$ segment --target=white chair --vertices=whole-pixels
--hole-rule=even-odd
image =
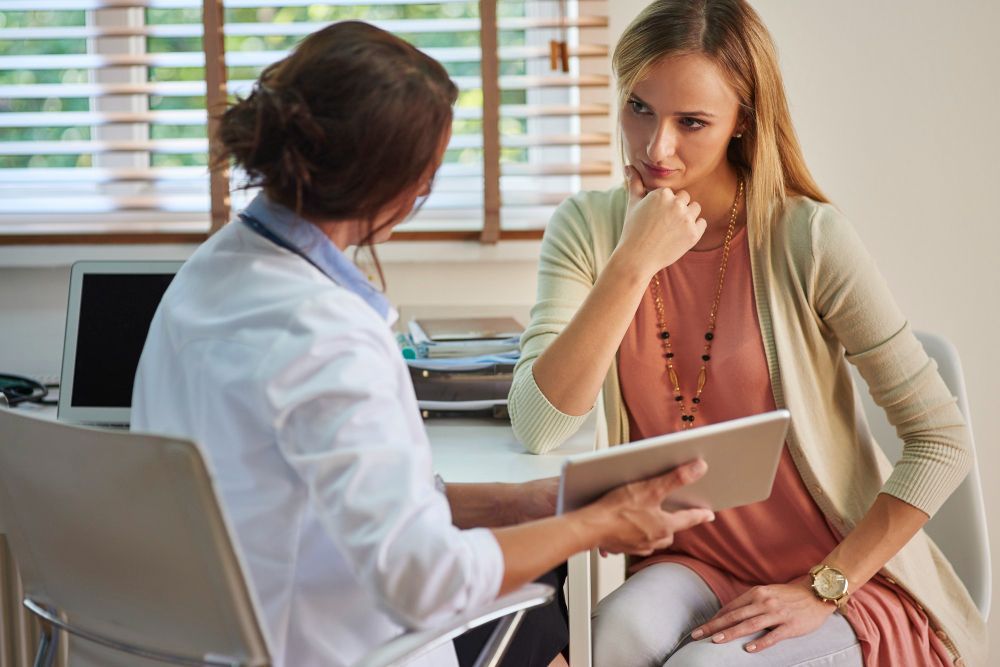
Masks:
[[[974,459],[973,467],[962,483],[927,524],[924,529],[946,556],[969,592],[984,619],[988,618],[990,607],[991,581],[991,567],[986,518],[978,462]],[[971,422],[961,363],[956,349],[950,342],[939,336],[924,332],[915,332],[927,354],[937,362],[939,372],[951,392],[957,399],[957,403],[971,431]],[[850,366],[871,434],[883,449],[890,461],[895,462],[901,457],[903,444],[896,434],[895,428],[889,424],[884,411],[876,405],[868,391],[859,391],[867,385],[855,368]]]
[[[269,647],[242,560],[203,457],[196,444],[180,439],[70,426],[0,408],[0,517],[23,580],[24,606],[41,619],[42,631],[34,666],[49,667],[58,656],[61,630],[73,635],[68,656],[71,665],[125,666],[171,664],[223,667],[262,667],[271,664]],[[498,664],[525,611],[553,600],[552,587],[533,584],[431,631],[407,633],[376,649],[360,663],[364,667],[386,667],[405,663],[478,625],[502,618],[478,662],[484,667]]]

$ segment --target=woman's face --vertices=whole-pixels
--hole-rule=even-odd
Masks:
[[[700,54],[691,54],[666,59],[636,84],[620,116],[626,160],[638,170],[647,191],[668,187],[675,191],[699,185],[726,167],[726,150],[742,119],[736,95],[711,62]]]
[[[374,228],[378,230],[372,238],[373,245],[384,242],[390,238],[394,228],[409,218],[410,213],[416,205],[419,198],[429,196],[434,176],[441,164],[452,133],[450,125],[442,137],[435,159],[422,176],[417,186],[409,192],[404,193],[398,198],[386,206],[379,218],[375,221]],[[406,211],[401,216],[400,211]]]

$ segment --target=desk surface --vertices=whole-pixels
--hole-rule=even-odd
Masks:
[[[505,420],[475,419],[433,419],[425,422],[433,453],[435,468],[446,482],[521,482],[545,477],[558,476],[561,472],[562,461],[569,455],[593,451],[595,439],[596,417],[592,415],[569,440],[549,453],[541,455],[529,454],[514,437],[510,424]]]

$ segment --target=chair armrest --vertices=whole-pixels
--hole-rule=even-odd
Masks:
[[[555,589],[550,585],[533,583],[525,586],[512,593],[501,597],[487,605],[456,616],[440,627],[426,630],[407,632],[369,652],[355,667],[387,667],[408,662],[479,626],[518,612],[546,605],[554,599]]]

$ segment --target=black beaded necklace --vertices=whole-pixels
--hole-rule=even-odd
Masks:
[[[680,408],[683,429],[689,429],[693,427],[698,406],[704,388],[707,382],[707,367],[711,358],[709,354],[714,336],[716,318],[722,290],[731,242],[734,232],[738,208],[744,187],[744,181],[740,178],[732,209],[730,222],[724,244],[720,269],[720,276],[709,319],[708,332],[704,335],[705,341],[701,370],[697,382],[696,392],[689,411],[685,404],[676,372],[673,365],[674,354],[671,349],[670,334],[666,327],[659,275],[654,273],[652,284],[652,294],[656,306],[659,328],[658,336],[661,340],[670,380],[673,387],[674,395],[673,399]]]

